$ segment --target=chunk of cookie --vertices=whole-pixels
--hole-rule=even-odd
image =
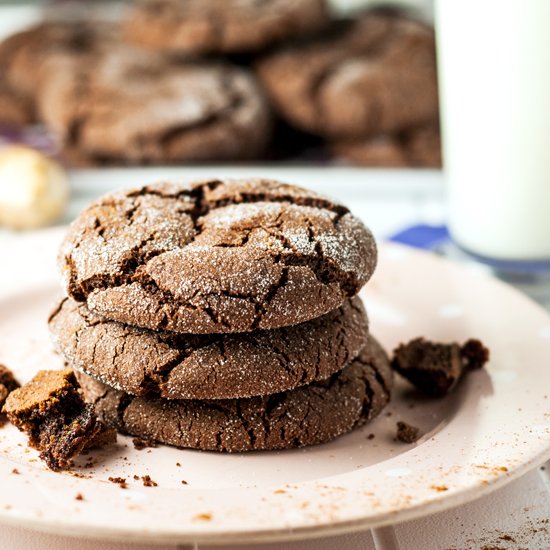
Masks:
[[[73,157],[77,153],[91,163],[124,163],[128,164],[254,158],[263,150],[270,136],[270,113],[267,102],[254,77],[244,69],[223,62],[179,63],[154,54],[119,45],[110,51],[90,56],[86,63],[72,56],[57,56],[48,61],[48,70],[52,76],[46,80],[39,101],[39,109],[44,120],[58,135],[63,148],[68,149]]]
[[[125,38],[142,46],[166,52],[182,54],[231,53],[240,53],[258,50],[287,38],[312,33],[326,26],[330,19],[329,10],[325,0],[241,0],[187,0],[183,2],[178,0],[149,0],[135,4],[123,26],[123,33]]]
[[[6,400],[9,394],[21,386],[14,376],[11,370],[4,365],[0,364],[0,426],[3,421],[3,407]]]
[[[122,432],[179,447],[231,452],[294,448],[326,442],[372,420],[389,401],[392,382],[392,374],[386,354],[373,338],[369,343],[348,366],[325,381],[318,382],[284,393],[246,399],[209,401],[187,400],[182,401],[132,396],[113,389],[81,373],[77,373],[87,401],[94,404],[102,419]]]
[[[396,439],[401,442],[406,443],[413,443],[417,441],[421,436],[419,428],[402,421],[398,421],[396,425],[397,426],[396,435]]]
[[[430,342],[422,338],[417,338],[396,348],[391,364],[393,369],[408,380],[422,392],[432,396],[443,396],[453,389],[466,372],[481,368],[489,359],[489,351],[479,340],[471,339],[461,346],[456,343],[447,344]]]
[[[146,328],[195,333],[223,333],[270,329],[300,323],[322,315],[340,306],[347,298],[355,295],[372,274],[376,263],[376,245],[369,230],[343,206],[310,191],[275,181],[274,180],[209,180],[185,184],[157,184],[107,195],[91,205],[73,222],[62,245],[59,262],[67,292],[76,301],[86,301],[89,309],[108,319]]]
[[[71,366],[100,380],[110,386],[135,395],[155,394],[168,399],[221,399],[246,397],[276,393],[327,378],[350,362],[365,344],[368,337],[368,320],[360,299],[355,297],[322,317],[294,326],[265,331],[223,335],[198,335],[151,331],[103,319],[92,313],[85,306],[67,298],[62,301],[51,316],[49,324],[58,349]]]
[[[407,130],[391,136],[380,136],[366,139],[361,141],[343,142],[333,144],[332,149],[336,154],[345,158],[358,165],[374,167],[412,167],[439,168],[442,164],[441,144],[439,131],[436,125],[430,125],[417,129]]]
[[[279,112],[291,123],[304,130],[338,140],[355,140],[385,134],[391,134],[437,120],[438,109],[434,32],[422,23],[401,16],[396,12],[383,13],[372,12],[352,20],[338,22],[327,35],[315,40],[286,47],[267,56],[258,63],[257,72]]]
[[[29,444],[40,452],[40,456],[52,470],[57,470],[67,467],[72,459],[78,455],[101,431],[101,423],[97,420],[93,405],[84,403],[74,373],[69,369],[61,371],[41,371],[28,383],[9,394],[4,409],[10,421],[18,428],[29,435]]]

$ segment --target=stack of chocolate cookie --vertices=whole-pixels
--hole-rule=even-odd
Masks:
[[[103,420],[125,433],[177,446],[209,450],[240,451],[289,448],[325,442],[374,418],[389,400],[392,378],[387,356],[375,339],[369,336],[367,315],[357,294],[376,267],[376,246],[370,231],[343,206],[302,188],[266,180],[210,180],[186,184],[161,183],[107,195],[88,207],[70,227],[59,256],[67,297],[54,309],[49,322],[58,350],[76,371],[86,399],[93,404]]]

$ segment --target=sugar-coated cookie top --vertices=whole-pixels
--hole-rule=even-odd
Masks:
[[[163,183],[123,191],[105,196],[88,207],[72,224],[61,248],[59,263],[67,293],[77,301],[86,301],[90,309],[107,318],[147,328],[199,333],[248,331],[296,324],[319,316],[341,305],[345,299],[356,294],[371,275],[376,265],[376,246],[370,231],[343,206],[308,190],[274,181],[257,179],[207,180],[187,184]]]

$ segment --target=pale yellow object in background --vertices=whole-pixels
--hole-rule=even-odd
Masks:
[[[67,174],[59,164],[33,149],[19,146],[11,146],[0,150],[0,225],[14,229],[31,229],[51,224],[60,218],[68,203],[70,189]]]

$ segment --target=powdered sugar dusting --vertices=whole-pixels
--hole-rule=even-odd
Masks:
[[[140,326],[201,333],[243,331],[294,324],[323,314],[341,304],[346,297],[356,293],[372,273],[376,260],[376,250],[372,234],[342,207],[301,189],[271,181],[233,180],[228,182],[210,181],[184,185],[160,184],[105,197],[86,210],[72,226],[62,249],[62,269],[67,275],[68,292],[73,298],[87,300],[90,307],[108,318]]]

